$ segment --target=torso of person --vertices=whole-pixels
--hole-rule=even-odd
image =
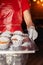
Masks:
[[[17,30],[21,30],[22,32],[21,22],[22,24],[22,14],[21,1],[17,0],[13,0],[15,1],[10,1],[12,2],[8,1],[10,2],[4,1],[2,4],[1,2],[0,9],[1,10],[0,13],[1,11],[0,16],[0,31],[2,31],[2,32],[6,30],[8,30],[12,32],[16,31]]]
[[[22,30],[22,26],[21,25],[23,18],[21,17],[23,17],[22,13],[22,9],[21,0],[3,0],[2,2],[1,0],[0,9],[0,31],[3,32],[7,30],[8,30],[12,32],[16,31],[17,30],[23,31]]]

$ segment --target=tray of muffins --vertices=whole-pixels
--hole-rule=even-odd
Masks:
[[[14,33],[8,32],[10,31],[6,31],[0,34],[0,50],[13,51],[11,50],[16,51],[24,51],[28,50],[26,51],[32,50],[36,50],[37,48],[37,47],[33,40],[31,40],[28,38],[28,34],[25,34],[20,31],[15,31]]]

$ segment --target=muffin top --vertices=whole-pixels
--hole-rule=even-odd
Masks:
[[[11,37],[11,33],[12,32],[6,31],[2,33],[1,36]]]
[[[9,42],[9,38],[2,36],[0,36],[0,42]]]
[[[19,35],[13,35],[11,38],[11,40],[17,40],[15,41],[19,40],[23,40],[23,37]]]

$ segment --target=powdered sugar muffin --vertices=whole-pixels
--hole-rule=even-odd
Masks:
[[[21,45],[22,43],[23,37],[19,35],[13,35],[11,39],[14,46],[17,47]]]
[[[0,36],[0,49],[4,49],[8,48],[9,44],[10,41],[8,37]]]

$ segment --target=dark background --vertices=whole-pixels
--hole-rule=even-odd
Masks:
[[[38,33],[38,37],[35,41],[36,44],[39,50],[33,54],[29,54],[28,62],[27,65],[43,65],[43,6],[40,5],[35,2],[32,1],[34,0],[30,0],[31,8],[30,10],[33,22],[35,25],[36,29]],[[38,1],[39,0],[37,0],[37,1]],[[26,33],[26,30],[25,31]]]
[[[39,49],[39,50],[43,51],[43,6],[40,6],[42,5],[35,3],[37,2],[33,2],[32,0],[30,0],[31,7],[31,11],[30,9],[32,18],[34,24],[35,24],[36,29],[38,33],[38,37],[35,41]]]

